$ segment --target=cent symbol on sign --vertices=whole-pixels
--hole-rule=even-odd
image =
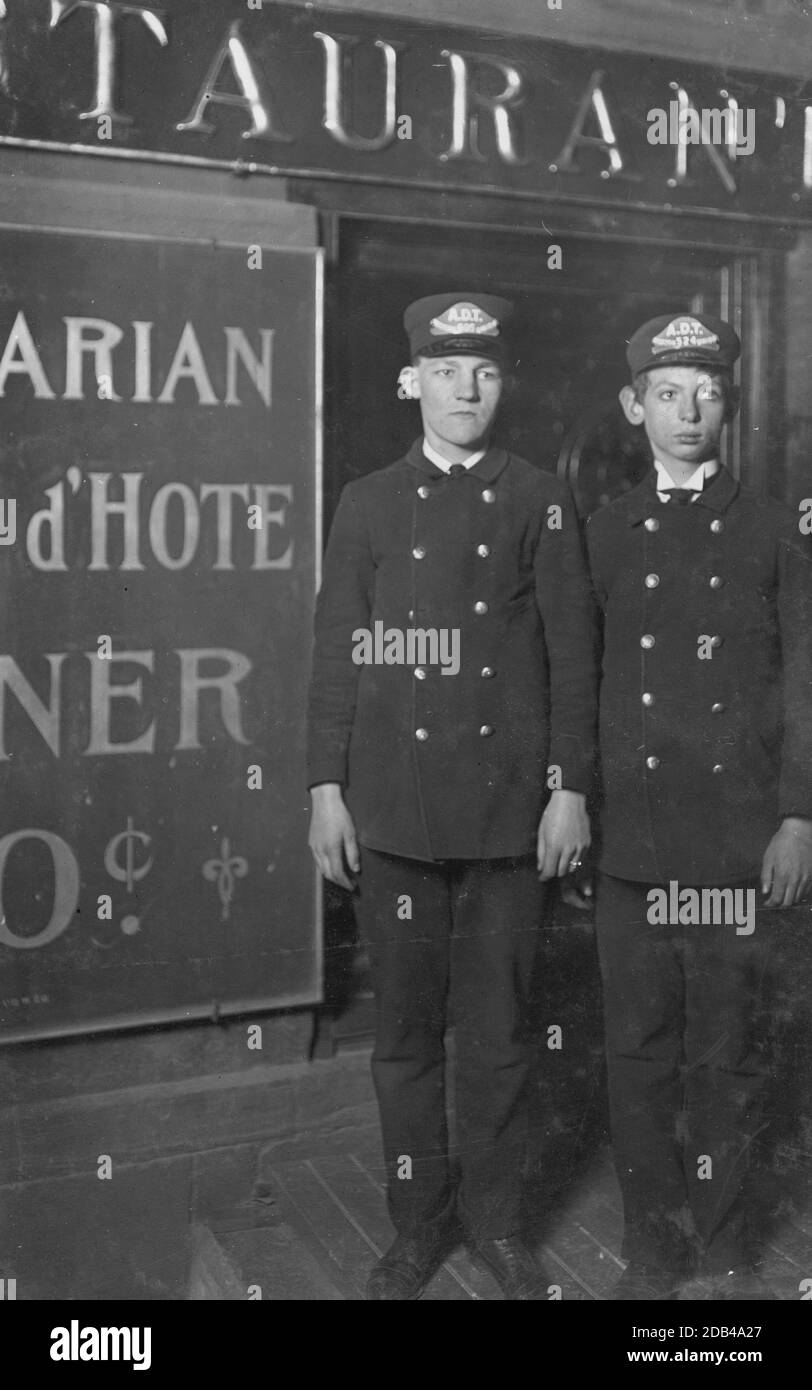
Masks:
[[[153,865],[153,857],[149,855],[139,867],[135,866],[135,842],[139,841],[145,847],[151,843],[151,837],[144,832],[134,829],[132,817],[128,816],[125,830],[111,838],[105,849],[104,862],[108,874],[116,881],[125,883],[128,895],[132,893],[134,884],[144,878]],[[119,845],[124,844],[124,864],[119,863]]]

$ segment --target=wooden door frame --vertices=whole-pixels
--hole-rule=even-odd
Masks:
[[[333,412],[343,409],[334,388],[341,379],[340,345],[337,332],[343,288],[340,283],[348,225],[384,223],[460,228],[461,236],[472,229],[523,231],[563,242],[567,237],[721,252],[728,258],[722,296],[722,311],[744,335],[746,346],[742,385],[744,412],[741,424],[731,439],[733,468],[754,487],[767,491],[769,458],[783,456],[784,353],[774,349],[786,341],[783,320],[785,257],[797,239],[797,228],[779,233],[774,226],[746,219],[675,214],[665,208],[657,215],[633,209],[588,209],[539,201],[538,206],[490,197],[437,196],[417,190],[366,188],[357,185],[313,184],[297,186],[297,198],[318,208],[327,266],[325,339],[326,403]],[[374,1005],[369,984],[358,971],[358,956],[351,950],[352,924],[343,920],[327,933],[328,953],[344,963],[320,1014],[317,1029],[316,1055],[330,1055],[337,1045],[370,1037],[374,1029]],[[328,518],[341,485],[325,460],[325,514]],[[328,960],[326,972],[329,984],[333,973]]]

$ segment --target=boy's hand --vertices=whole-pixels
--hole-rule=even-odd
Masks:
[[[309,846],[319,870],[326,879],[352,892],[355,885],[345,872],[345,862],[352,874],[360,873],[360,858],[353,820],[343,800],[340,783],[324,783],[311,788],[312,810],[309,837]]]
[[[812,820],[792,817],[785,819],[768,846],[763,859],[761,887],[766,899],[763,906],[770,908],[779,907],[788,908],[803,900],[812,888]]]
[[[558,790],[553,792],[539,824],[537,848],[539,877],[544,881],[571,873],[576,862],[580,864],[591,843],[591,838],[584,794],[569,790]]]

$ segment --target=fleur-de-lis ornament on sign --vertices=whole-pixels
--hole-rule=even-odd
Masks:
[[[212,858],[204,863],[202,872],[207,881],[216,882],[222,907],[221,921],[227,922],[230,915],[231,904],[234,894],[236,878],[245,876],[248,871],[248,864],[245,858],[231,853],[231,846],[229,838],[225,837],[221,840],[220,851],[220,858]]]

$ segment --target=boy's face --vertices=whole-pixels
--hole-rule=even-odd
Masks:
[[[417,359],[416,369],[424,431],[429,443],[441,449],[443,445],[473,453],[486,442],[490,433],[504,389],[504,377],[500,366],[496,361],[471,355]]]
[[[627,418],[633,425],[643,424],[655,456],[667,467],[670,461],[697,466],[718,456],[720,436],[727,417],[725,386],[720,377],[702,366],[667,366],[652,368],[648,373],[648,386],[641,401],[637,400],[631,387],[626,387],[621,394],[621,402]]]

